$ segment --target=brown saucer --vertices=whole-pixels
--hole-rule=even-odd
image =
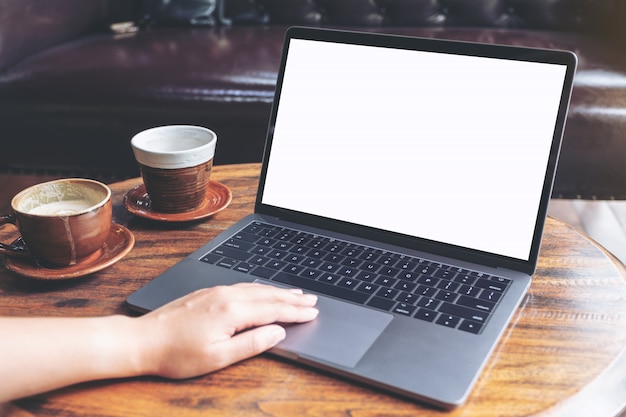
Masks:
[[[181,222],[197,220],[205,218],[217,213],[226,208],[230,203],[232,199],[232,193],[228,187],[216,181],[210,181],[205,200],[199,208],[192,211],[181,213],[165,213],[154,211],[151,207],[151,201],[149,196],[146,191],[144,183],[130,190],[125,196],[123,201],[126,209],[131,213],[135,215],[153,220],[168,222]]]
[[[75,265],[56,268],[41,266],[32,258],[21,258],[5,256],[5,264],[8,269],[20,275],[31,278],[45,280],[61,280],[81,277],[101,270],[117,262],[130,252],[134,245],[135,241],[133,234],[123,226],[113,223],[111,229],[109,236],[103,246],[95,254]]]

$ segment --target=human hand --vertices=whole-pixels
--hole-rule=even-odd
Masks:
[[[276,323],[298,323],[310,321],[317,317],[318,311],[314,306],[317,300],[315,295],[303,293],[299,290],[282,289],[267,285],[243,283],[230,286],[222,286],[199,290],[172,302],[156,310],[136,319],[140,333],[143,373],[153,374],[171,378],[187,378],[211,372],[266,351],[285,338],[285,329]]]

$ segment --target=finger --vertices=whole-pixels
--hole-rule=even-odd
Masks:
[[[255,327],[262,326],[277,322],[282,323],[304,323],[315,319],[319,315],[319,311],[316,307],[300,306],[295,306],[288,304],[280,304],[257,302],[258,303],[249,304],[247,308],[243,306],[231,312],[231,325],[234,326],[235,333]]]
[[[304,294],[302,290],[297,288],[281,288],[270,285],[257,283],[240,283],[231,286],[230,289],[237,291],[236,298],[230,298],[242,301],[272,301],[285,302],[297,305],[314,306],[317,301],[317,296],[310,294]]]
[[[286,337],[285,329],[279,325],[271,324],[249,330],[238,334],[227,340],[213,344],[212,349],[212,357],[215,368],[214,370],[220,369],[240,361],[257,355],[273,347]]]

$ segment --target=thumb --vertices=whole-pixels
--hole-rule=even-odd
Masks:
[[[262,353],[273,347],[286,337],[286,332],[284,328],[276,324],[270,324],[245,331],[236,335],[229,339],[214,345],[214,353],[216,358],[222,358],[222,360],[218,360],[219,366],[221,368]]]

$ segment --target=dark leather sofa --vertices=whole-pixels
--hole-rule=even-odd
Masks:
[[[420,36],[573,50],[577,53],[580,62],[553,196],[565,198],[626,199],[626,63],[626,2],[619,0],[219,0],[210,25],[149,20],[140,8],[149,2],[102,0],[0,0],[0,172],[51,172],[100,178],[122,178],[139,174],[129,146],[130,136],[143,129],[161,124],[196,124],[210,127],[219,134],[216,164],[260,161],[285,29],[292,25],[334,27]],[[142,27],[135,33],[114,33],[109,25],[131,19]]]

